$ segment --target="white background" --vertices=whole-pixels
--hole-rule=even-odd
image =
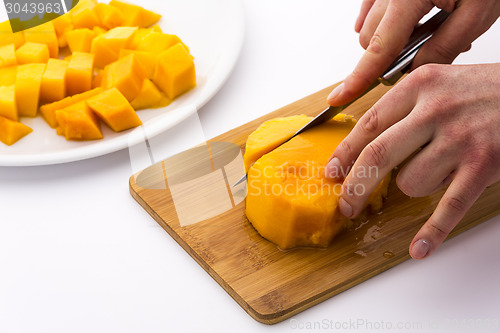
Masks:
[[[393,327],[392,331],[417,332],[498,332],[500,328],[487,330],[470,324],[485,325],[487,320],[500,321],[500,290],[498,283],[500,272],[500,217],[495,218],[447,242],[431,257],[423,261],[409,260],[284,322],[271,326],[258,323],[247,315],[216,282],[184,252],[128,194],[128,179],[132,172],[128,151],[124,150],[109,155],[84,161],[53,166],[0,168],[0,333],[27,332],[295,332],[329,331],[358,332],[384,331],[380,327]],[[353,67],[362,52],[353,29],[360,1],[319,0],[281,1],[247,0],[246,4],[246,37],[241,56],[232,75],[219,93],[199,113],[206,137],[211,138],[343,79]],[[472,50],[458,59],[459,63],[495,62],[500,60],[500,23],[473,45]],[[400,325],[414,329],[395,329]]]

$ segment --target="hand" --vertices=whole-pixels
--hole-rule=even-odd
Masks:
[[[410,254],[417,259],[426,257],[440,245],[487,186],[500,180],[500,79],[500,64],[462,66],[446,65],[425,65],[412,72],[393,88],[362,116],[352,131],[337,148],[325,169],[326,177],[335,178],[345,170],[351,170],[344,181],[339,206],[341,213],[347,217],[355,217],[361,212],[368,197],[385,175],[422,147],[405,165],[396,178],[398,186],[405,194],[413,197],[426,196],[449,184],[435,211],[416,235],[410,246]],[[367,170],[373,170],[377,169],[376,177],[367,177]],[[362,187],[364,191],[353,191],[354,186],[358,189]]]
[[[451,13],[449,17],[434,34],[432,38],[423,45],[413,62],[412,70],[425,63],[436,63],[449,64],[462,52],[470,49],[471,43],[488,29],[500,15],[500,1],[494,0],[413,0],[409,1],[387,0],[364,0],[354,29],[360,33],[360,42],[366,51],[352,73],[329,96],[327,100],[330,105],[341,105],[353,100],[364,92],[372,82],[384,72],[405,46],[414,28],[422,18],[426,14],[435,6]]]

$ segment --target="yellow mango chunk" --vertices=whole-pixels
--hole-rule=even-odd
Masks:
[[[9,146],[13,144],[28,134],[32,132],[31,128],[19,122],[0,116],[0,141]]]
[[[16,121],[18,120],[17,106],[15,96],[15,85],[9,86],[0,86],[0,116],[2,116],[10,119]]]
[[[42,77],[41,86],[40,99],[45,102],[51,102],[60,100],[65,98],[66,92],[66,73],[69,63],[63,60],[55,59],[50,58],[48,62],[44,73]]]
[[[78,29],[67,31],[64,35],[67,42],[69,48],[72,53],[77,52],[81,52],[90,53],[91,45],[93,39],[95,38],[96,34],[94,31],[87,28]]]
[[[91,110],[114,131],[117,132],[136,127],[142,125],[142,123],[135,111],[129,103],[127,99],[122,95],[118,89],[114,88],[107,90],[98,95],[88,99],[87,103]]]
[[[58,17],[53,20],[52,21],[58,40],[58,44],[60,48],[63,48],[67,46],[67,42],[65,37],[65,33],[74,29],[70,14],[65,14]]]
[[[318,247],[327,247],[349,221],[339,213],[338,202],[343,184],[324,178],[324,167],[336,147],[349,133],[356,123],[352,117],[341,114],[333,119],[295,137],[258,159],[248,170],[248,193],[246,199],[246,216],[260,234],[283,249],[287,249],[299,246]],[[387,188],[390,177],[389,175],[372,195],[367,205],[375,204],[377,208]],[[281,128],[280,119],[261,129],[262,145],[268,147],[264,130],[268,133],[273,142],[276,138],[272,134],[275,128]],[[252,149],[248,147],[247,150],[250,154]],[[295,118],[301,123],[302,118]]]
[[[152,81],[146,78],[143,83],[141,90],[135,99],[130,103],[135,110],[147,109],[148,108],[159,107],[163,98],[162,94],[154,84]]]
[[[102,92],[102,88],[99,87],[95,89],[71,96],[69,96],[61,100],[48,104],[44,105],[40,107],[40,113],[46,122],[53,128],[57,128],[58,124],[56,116],[56,111],[62,109],[66,108],[73,104],[83,101],[85,101],[89,98],[94,96]]]
[[[110,29],[120,26],[124,22],[124,17],[121,11],[116,7],[103,3],[98,3],[93,9],[97,15],[103,27]]]
[[[97,4],[97,0],[80,0],[76,6],[71,10],[69,12],[73,24],[75,28],[86,28],[91,29],[95,26],[100,26],[101,23],[96,13],[93,9]]]
[[[9,45],[0,46],[0,68],[12,66],[17,64],[16,56],[15,52],[15,48],[14,44],[7,44]]]
[[[82,101],[71,105],[63,109],[57,110],[55,114],[58,124],[57,133],[60,135],[64,135],[67,140],[91,140],[102,139],[102,134],[99,122],[97,118],[88,106],[86,102]]]
[[[122,25],[125,26],[149,27],[159,21],[162,16],[138,6],[115,0],[110,1],[110,5],[120,9],[123,15],[124,19]]]
[[[66,76],[66,86],[67,94],[70,95],[78,94],[91,89],[92,87],[92,82],[94,66],[94,55],[90,53],[76,52],[73,53],[67,69]]]
[[[154,83],[171,99],[173,99],[196,86],[196,79],[195,66],[192,58],[183,46],[182,44],[177,44],[159,54],[157,64],[153,78]]]
[[[152,31],[145,35],[137,44],[135,48],[140,51],[154,52],[158,53],[164,51],[177,44],[182,42],[178,36],[174,35]]]
[[[17,49],[15,53],[16,55],[17,63],[21,64],[38,63],[47,63],[50,56],[49,54],[49,50],[46,44],[37,43],[31,42],[26,42],[24,45]]]
[[[0,86],[7,86],[14,85],[16,80],[17,70],[17,66],[10,66],[8,67],[0,68]]]
[[[46,65],[33,63],[34,64],[25,64],[17,67],[17,73],[16,77],[15,90],[18,112],[19,116],[24,116],[35,117],[37,114],[40,92],[41,81]]]
[[[22,45],[25,41],[24,36],[24,32],[22,31],[14,33],[13,34],[12,29],[9,21],[5,21],[0,23],[0,46],[11,44],[14,44],[15,48],[17,48]]]
[[[130,54],[134,54],[143,70],[147,78],[151,78],[153,77],[156,66],[158,55],[157,53],[125,49],[120,50],[119,59],[126,57]]]
[[[128,46],[132,40],[137,29],[136,27],[117,27],[97,37],[92,41],[91,52],[95,55],[96,67],[102,68],[111,63],[118,60],[120,51]]]
[[[246,144],[245,155],[243,156],[246,173],[252,164],[263,155],[273,150],[292,136],[297,131],[309,122],[313,118],[303,115],[298,115],[294,116],[274,118],[261,124],[256,130],[249,135]]]
[[[46,23],[26,30],[25,29],[24,34],[25,42],[29,42],[45,44],[47,45],[49,51],[50,57],[54,58],[58,58],[59,52],[59,43],[52,20]]]
[[[101,86],[106,90],[116,87],[127,99],[128,101],[132,101],[139,93],[142,87],[143,80],[146,76],[142,68],[134,54],[131,54],[115,62],[108,65],[104,69]]]
[[[138,44],[140,43],[144,36],[150,33],[151,32],[155,32],[162,33],[162,31],[160,27],[156,25],[150,28],[139,28],[136,32],[133,39],[129,45],[130,49],[137,49]]]

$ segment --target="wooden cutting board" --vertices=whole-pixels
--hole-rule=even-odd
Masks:
[[[284,252],[260,236],[246,219],[244,213],[245,182],[238,188],[231,188],[231,184],[243,174],[243,163],[241,158],[247,136],[264,121],[275,117],[302,114],[313,116],[324,109],[326,96],[334,87],[329,87],[217,137],[206,144],[156,164],[130,177],[130,192],[139,203],[234,299],[253,318],[267,324],[277,323],[376,275],[410,258],[408,251],[409,244],[415,234],[433,211],[443,192],[421,198],[409,198],[400,191],[393,180],[389,188],[388,196],[381,213],[370,215],[356,221],[335,239],[335,243],[326,249],[296,249]],[[500,213],[500,182],[489,187],[483,194],[452,233],[452,237]],[[348,108],[345,112],[358,118],[387,91],[387,87],[378,87]]]

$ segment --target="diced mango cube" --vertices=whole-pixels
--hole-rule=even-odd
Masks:
[[[65,37],[64,34],[68,31],[70,31],[74,29],[71,17],[68,13],[63,15],[59,16],[52,21],[58,40],[58,44],[60,48],[63,48],[67,46],[67,42]]]
[[[58,123],[56,117],[56,111],[85,100],[102,92],[102,88],[101,87],[79,94],[67,97],[61,100],[48,104],[44,105],[40,107],[40,113],[47,123],[53,128],[58,127]]]
[[[46,44],[37,43],[31,42],[26,42],[24,45],[17,49],[15,53],[17,59],[17,63],[21,64],[38,63],[47,63],[50,56],[49,54],[49,50]]]
[[[63,60],[55,59],[50,58],[48,62],[44,73],[42,77],[41,86],[40,99],[45,102],[51,102],[60,100],[64,98],[66,94],[66,73],[69,63]]]
[[[18,120],[17,106],[15,96],[15,85],[9,86],[0,86],[0,116],[2,116],[10,119],[16,121]]]
[[[0,86],[5,86],[14,85],[16,80],[17,70],[17,66],[10,66],[8,67],[0,68]]]
[[[90,53],[75,52],[73,53],[67,69],[66,76],[66,89],[68,95],[72,95],[86,91],[92,89],[92,81],[94,66],[94,55]]]
[[[106,66],[104,70],[101,86],[106,90],[115,87],[126,97],[128,101],[132,101],[137,96],[141,89],[143,81],[146,76],[143,69],[134,54],[131,54],[123,58]]]
[[[42,77],[46,66],[45,64],[31,63],[33,64],[26,64],[18,66],[15,85],[15,90],[18,112],[19,116],[23,116],[36,117],[39,103],[40,89]]]
[[[75,28],[87,28],[91,29],[95,26],[100,26],[101,23],[96,13],[93,9],[97,4],[97,0],[80,0],[78,3],[69,13],[71,15],[71,19]]]
[[[181,43],[176,45],[163,52],[158,56],[158,60],[153,80],[156,85],[165,92],[168,97],[172,99],[196,86],[196,79],[195,66],[192,58]]]
[[[156,25],[150,28],[139,28],[130,44],[130,49],[137,49],[137,47],[140,41],[141,41],[143,37],[151,32],[157,32],[162,33],[162,31],[160,27]]]
[[[157,61],[158,54],[153,52],[139,51],[135,50],[121,49],[119,57],[120,59],[125,57],[130,54],[134,54],[145,73],[146,77],[151,78],[153,77]]]
[[[143,82],[142,88],[141,90],[135,99],[130,102],[132,106],[135,110],[148,109],[146,108],[158,107],[163,98],[162,94],[155,85],[152,81],[146,78]]]
[[[31,128],[19,122],[0,116],[0,141],[7,145],[11,145],[13,144],[28,134],[32,132]]]
[[[0,45],[3,45],[14,44],[16,49],[20,46],[25,42],[24,38],[24,34],[22,31],[14,33],[13,34],[12,29],[9,21],[5,21],[0,23]]]
[[[14,44],[10,44],[6,45],[0,46],[0,68],[12,66],[17,64],[16,56],[15,52],[15,48]]]
[[[142,123],[135,111],[129,103],[127,99],[122,95],[118,89],[113,88],[108,90],[107,90],[98,95],[88,99],[87,102],[88,106],[95,112],[97,116],[107,124],[113,131],[117,132],[136,127],[142,124]]]
[[[98,119],[90,109],[85,101],[83,101],[73,104],[63,109],[58,110],[55,112],[57,121],[59,126],[56,131],[60,135],[64,135],[67,140],[89,140],[102,139],[102,133],[100,129],[100,125]]]
[[[123,14],[124,20],[122,24],[123,26],[127,26],[148,27],[154,24],[160,20],[161,16],[160,15],[136,5],[129,4],[121,1],[112,0],[109,5],[119,8]]]
[[[92,87],[94,88],[101,87],[102,83],[103,76],[104,74],[104,70],[99,70],[95,76],[94,77],[92,83]]]
[[[91,52],[95,55],[96,63],[96,67],[102,68],[114,61],[118,60],[120,50],[125,48],[129,45],[133,38],[137,29],[136,27],[117,27],[97,37],[92,41]]]
[[[24,31],[24,37],[26,42],[31,42],[45,44],[47,45],[51,58],[58,58],[59,50],[59,43],[52,20],[46,23],[29,29]]]
[[[92,40],[95,38],[96,34],[94,31],[87,28],[78,29],[67,31],[64,35],[70,50],[72,53],[77,52],[84,52],[89,53],[90,51]]]
[[[178,36],[174,35],[152,31],[146,35],[137,43],[136,49],[140,51],[154,52],[158,53],[164,51],[173,46],[177,44],[182,42]]]
[[[96,13],[103,27],[110,29],[120,26],[124,22],[124,17],[121,11],[116,7],[103,3],[98,3],[93,9]]]

